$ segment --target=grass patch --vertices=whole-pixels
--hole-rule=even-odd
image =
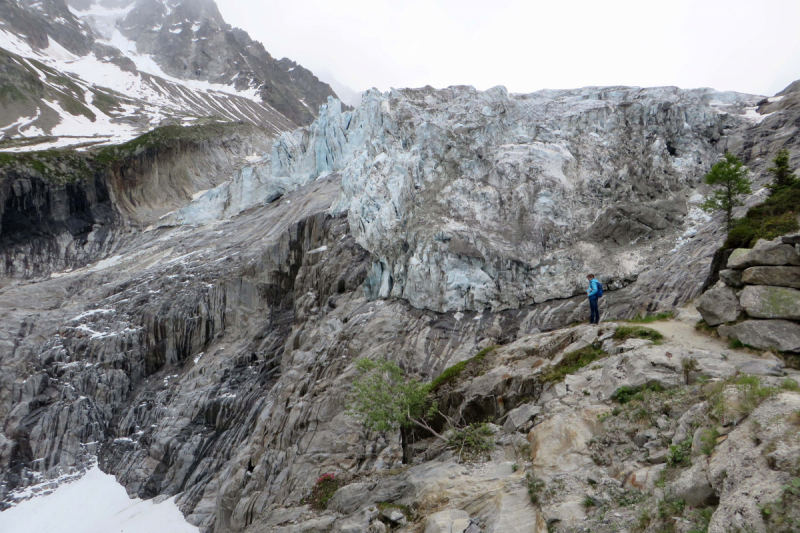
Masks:
[[[644,324],[651,323],[659,321],[665,321],[670,320],[674,318],[674,312],[672,311],[665,312],[649,315],[638,316],[633,318],[626,321],[630,323]]]
[[[800,180],[792,185],[776,192],[762,203],[749,209],[744,218],[736,220],[727,238],[724,247],[729,248],[752,248],[759,239],[771,240],[777,237],[800,229],[797,220],[797,215],[800,208]]]
[[[646,384],[638,387],[624,386],[617,389],[611,396],[611,400],[621,404],[626,404],[632,401],[644,401],[646,391],[660,393],[664,390],[660,383],[655,382],[651,384]]]
[[[655,344],[659,344],[663,339],[663,335],[659,332],[650,328],[639,326],[619,326],[614,334],[613,338],[618,341],[622,341],[633,338],[639,338],[653,341]]]
[[[232,132],[239,131],[248,127],[256,129],[256,126],[233,123],[216,123],[210,124],[185,126],[171,125],[157,128],[125,143],[100,149],[96,154],[96,161],[101,164],[107,165],[128,157],[132,155],[136,155],[150,148],[171,146],[183,141],[196,143],[226,135]]]
[[[757,376],[741,375],[710,386],[705,392],[711,406],[710,414],[716,421],[725,421],[731,418],[745,417],[766,400],[781,390],[779,388],[762,385],[760,380]]]
[[[458,363],[447,368],[435,379],[431,383],[431,391],[436,392],[443,387],[453,383],[468,369],[470,375],[477,375],[483,372],[483,362],[487,355],[499,347],[495,345],[483,349],[470,359]]]
[[[377,503],[378,509],[382,512],[385,510],[390,510],[395,509],[403,513],[406,518],[409,522],[413,520],[413,514],[410,508],[404,505],[399,504],[395,503],[385,502],[381,502]]]
[[[95,168],[89,155],[71,150],[63,149],[61,150],[48,150],[13,153],[5,152],[0,153],[0,168],[7,172],[15,171],[37,175],[47,181],[58,183],[71,183],[88,180],[94,176]]]
[[[547,368],[541,375],[540,380],[543,383],[552,383],[562,381],[566,375],[574,373],[600,358],[605,356],[606,354],[600,347],[588,346],[581,349],[564,355],[560,362]]]

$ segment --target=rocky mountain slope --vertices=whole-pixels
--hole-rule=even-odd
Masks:
[[[694,506],[715,509],[708,530],[729,531],[733,524],[767,530],[758,506],[777,502],[796,455],[793,415],[798,397],[781,363],[751,354],[615,337],[617,325],[565,327],[589,315],[581,284],[590,270],[608,287],[602,303],[606,319],[674,309],[698,295],[725,234],[719,221],[698,212],[702,176],[727,148],[746,160],[760,185],[771,154],[786,146],[796,155],[797,91],[777,100],[705,89],[611,87],[512,95],[500,87],[482,93],[467,87],[367,93],[358,109],[345,111],[331,98],[311,126],[281,134],[261,156],[243,164],[270,136],[236,130],[206,135],[180,128],[162,138],[163,129],[119,148],[87,150],[19,155],[2,179],[0,243],[6,261],[0,296],[0,460],[4,501],[12,502],[20,490],[94,461],[139,497],[173,496],[189,522],[206,531],[381,531],[388,526],[404,531],[533,531],[612,531],[650,512],[642,531],[663,526],[659,502],[682,502],[689,507],[662,513],[694,525]],[[463,375],[441,399],[441,408],[466,423],[489,422],[498,442],[488,457],[468,465],[423,434],[369,433],[345,412],[358,358],[387,358],[425,380],[495,344],[482,370]],[[732,380],[737,372],[763,377],[758,386],[769,388],[742,419],[699,404],[754,384]],[[684,450],[689,460],[665,458],[700,427],[727,436],[716,455]],[[307,505],[318,477],[331,472],[343,482],[324,512]],[[613,409],[617,389],[659,383],[636,400],[649,418]],[[742,494],[752,475],[725,462],[740,450],[764,477],[757,497]],[[597,363],[547,378],[576,350],[590,350]],[[662,482],[657,471],[641,472],[643,493],[633,492],[629,475],[665,461],[671,466]],[[525,474],[543,480],[545,495],[533,506]],[[79,179],[66,179],[68,164],[85,170]],[[696,359],[685,380],[682,359]],[[557,428],[575,428],[565,444]],[[722,389],[705,389],[704,379],[717,380]],[[193,168],[201,152],[214,156]],[[756,186],[753,203],[766,194]]]
[[[159,125],[202,123],[206,121],[245,121],[261,126],[274,135],[311,122],[319,105],[335,93],[306,69],[287,59],[275,60],[242,30],[232,29],[223,21],[213,1],[155,2],[76,2],[70,5],[58,0],[14,2],[9,0],[0,4],[0,59],[5,67],[0,75],[0,124],[7,150],[29,150],[71,145],[81,146],[124,142]]]

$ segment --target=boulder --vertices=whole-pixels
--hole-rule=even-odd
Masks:
[[[507,433],[513,433],[532,419],[541,412],[542,408],[533,403],[529,403],[518,407],[509,412],[503,428]]]
[[[716,326],[727,322],[731,322],[737,319],[742,309],[736,296],[732,288],[719,284],[705,292],[699,300],[696,307],[699,312],[708,325],[712,326]]]
[[[429,515],[426,524],[425,533],[464,533],[470,526],[470,516],[466,511],[454,509],[450,509]]]
[[[692,467],[682,473],[678,479],[667,486],[667,497],[671,500],[684,500],[687,506],[694,507],[706,505],[714,505],[718,500],[717,496],[709,481],[707,475],[707,462],[704,460],[698,460]]]
[[[729,257],[727,264],[727,269],[740,270],[750,266],[747,260],[749,254],[751,250],[749,249],[740,248],[734,250]]]
[[[736,339],[745,344],[760,349],[776,349],[783,351],[796,352],[800,351],[800,324],[784,320],[748,320],[738,324],[729,326],[720,326],[717,330],[720,336]]]
[[[748,268],[743,271],[722,271],[725,272],[739,272],[740,284],[779,286],[784,287],[800,288],[800,267],[796,266],[758,266]],[[720,278],[722,279],[722,272],[720,272]],[[724,280],[726,284],[733,285]]]
[[[800,244],[800,232],[799,232],[792,234],[783,236],[781,239],[784,244],[788,244],[793,245]]]
[[[623,488],[628,489],[632,488],[641,491],[649,492],[655,488],[655,484],[661,476],[666,467],[666,464],[655,464],[657,465],[642,468],[633,472],[627,477],[623,483]]]
[[[740,303],[745,310],[749,317],[756,318],[800,320],[800,290],[790,288],[759,285],[750,285],[745,287],[741,294]]]
[[[719,272],[719,278],[727,285],[731,287],[737,288],[741,288],[743,284],[742,279],[743,274],[741,270],[726,269]]]

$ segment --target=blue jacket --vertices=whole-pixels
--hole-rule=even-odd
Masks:
[[[592,279],[589,284],[589,287],[587,291],[589,299],[590,298],[597,298],[598,289],[599,281],[596,279]]]

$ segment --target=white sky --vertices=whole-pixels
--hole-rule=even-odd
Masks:
[[[504,84],[511,92],[529,92],[544,88],[567,88],[591,85],[619,85],[701,87],[772,95],[800,76],[800,0],[320,0],[265,1],[261,0],[217,0],[226,22],[244,29],[276,58],[289,57],[316,72],[329,71],[341,82],[354,89],[432,86],[437,88],[466,83],[482,89]]]

